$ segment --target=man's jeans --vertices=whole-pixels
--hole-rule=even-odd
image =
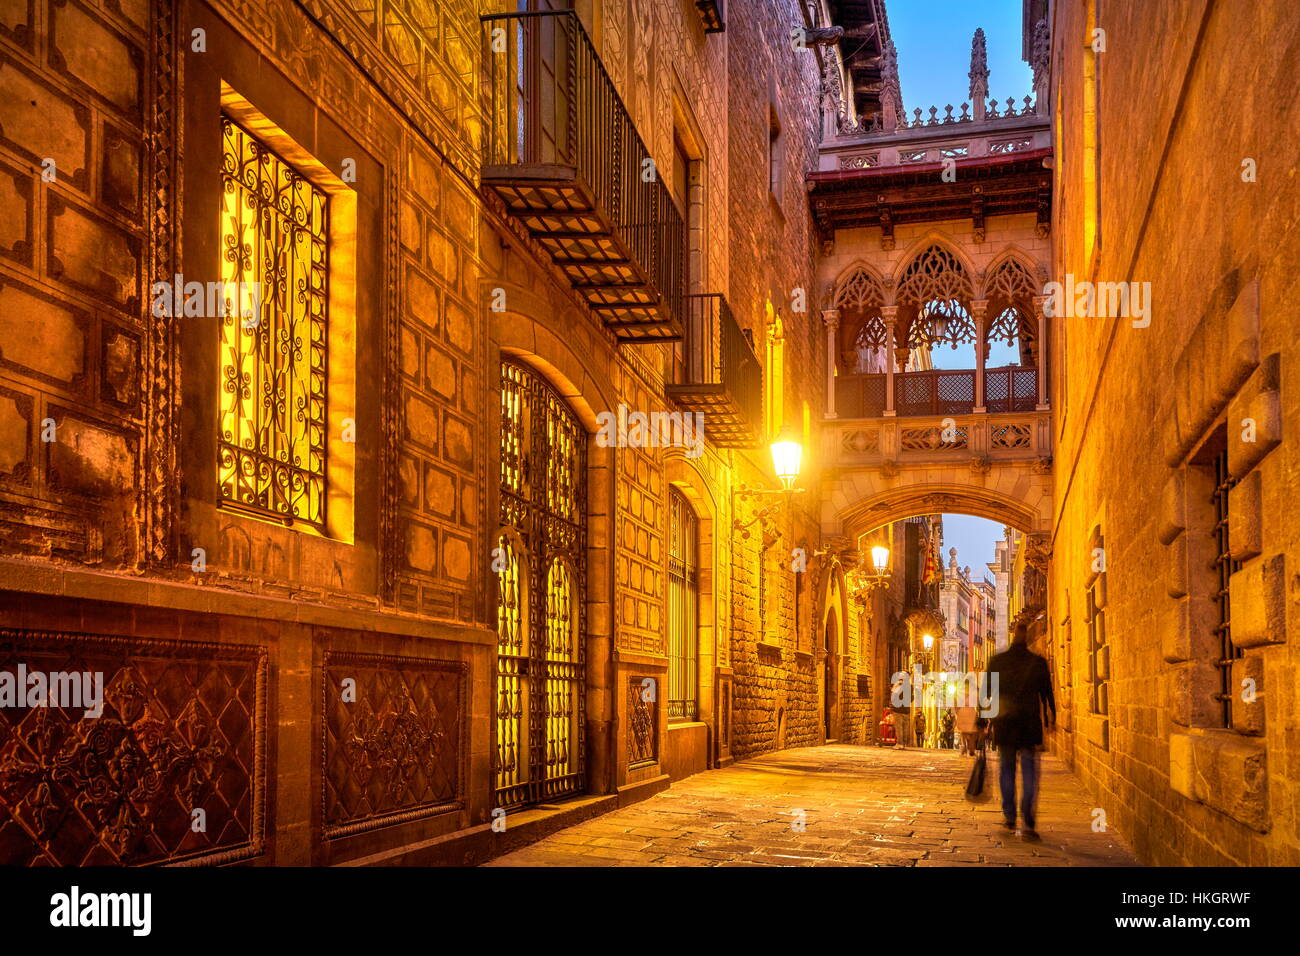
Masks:
[[[1035,814],[1039,776],[1039,754],[1035,748],[1016,749],[1011,747],[999,747],[1000,784],[1003,814],[1009,823],[1014,824],[1016,817],[1015,769],[1018,756],[1022,771],[1022,791],[1020,807],[1020,814],[1024,824],[1029,830],[1034,830],[1036,821]]]

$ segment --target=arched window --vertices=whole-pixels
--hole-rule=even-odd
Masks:
[[[677,488],[670,488],[669,571],[668,617],[669,632],[668,715],[669,720],[696,720],[698,715],[699,593],[698,520],[685,497]]]
[[[991,344],[1000,342],[1013,347],[1015,351],[1013,364],[1028,365],[1034,364],[1038,339],[1032,298],[1040,292],[1028,268],[1016,259],[1006,259],[993,270],[985,284],[985,295],[988,302],[988,325],[987,342]]]
[[[900,328],[904,330],[902,340],[909,347],[929,356],[933,365],[947,367],[973,368],[975,363],[974,349],[964,350],[954,363],[935,354],[943,345],[953,352],[976,341],[976,327],[970,312],[973,289],[970,277],[961,263],[951,251],[936,243],[929,246],[912,260],[901,275],[897,292]]]
[[[887,367],[887,330],[881,312],[884,301],[884,293],[880,282],[865,269],[857,267],[840,285],[835,298],[835,307],[840,310],[840,369],[842,373],[883,373]]]
[[[500,531],[493,563],[498,585],[495,751],[496,805],[507,809],[581,792],[585,776],[582,745],[585,691],[583,595],[585,591],[585,434],[579,421],[560,394],[533,370],[511,360],[501,365]]]
[[[990,411],[1027,411],[1035,406],[1040,391],[1037,379],[1037,357],[1042,341],[1039,335],[1033,300],[1040,290],[1028,267],[1017,259],[1008,258],[993,268],[985,283],[985,297],[987,301],[987,333],[983,344],[985,361],[985,402]]]

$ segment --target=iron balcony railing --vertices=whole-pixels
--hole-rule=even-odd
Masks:
[[[683,348],[675,383],[669,391],[681,404],[703,407],[707,425],[716,438],[756,436],[762,420],[762,368],[750,342],[734,317],[724,296],[716,293],[685,296],[686,320]]]
[[[975,405],[975,370],[931,370],[897,373],[894,377],[895,411],[898,416],[927,416],[971,413]],[[984,385],[985,408],[992,413],[1034,411],[1038,402],[1037,368],[1011,366],[985,370]],[[887,376],[880,373],[843,375],[836,378],[836,412],[842,418],[865,418],[880,417],[886,408]]]
[[[485,169],[518,166],[571,168],[613,233],[647,279],[673,319],[681,316],[685,266],[685,232],[683,219],[575,11],[534,11],[484,15],[484,69],[488,103],[488,120],[483,139]]]

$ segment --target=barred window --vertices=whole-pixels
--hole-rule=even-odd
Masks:
[[[327,420],[328,284],[328,195],[226,114],[221,117],[223,151],[221,233],[221,277],[226,290],[234,290],[240,304],[255,303],[255,308],[228,308],[220,320],[220,404],[218,452],[218,496],[222,507],[325,532]]]
[[[670,490],[669,605],[669,672],[668,677],[669,719],[693,720],[698,717],[698,520],[684,496],[675,488]]]
[[[1228,494],[1235,482],[1228,469],[1228,454],[1225,437],[1224,444],[1214,457],[1214,487],[1211,499],[1215,519],[1211,534],[1214,543],[1215,599],[1218,613],[1215,630],[1219,640],[1219,658],[1216,662],[1220,677],[1220,687],[1217,696],[1222,708],[1222,727],[1232,728],[1232,702],[1233,698],[1232,667],[1234,661],[1242,656],[1241,650],[1234,645],[1231,637],[1229,587],[1231,575],[1241,568],[1241,562],[1232,558],[1229,545]]]
[[[1086,601],[1089,642],[1090,694],[1090,707],[1092,714],[1103,716],[1109,715],[1109,696],[1108,692],[1109,672],[1109,650],[1106,639],[1104,610],[1097,606],[1097,588],[1095,583],[1086,591]]]

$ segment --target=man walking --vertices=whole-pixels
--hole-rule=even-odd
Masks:
[[[1042,746],[1044,717],[1049,728],[1054,727],[1056,710],[1047,660],[1029,650],[1027,625],[1023,621],[1015,626],[1011,647],[990,659],[988,673],[997,674],[997,712],[993,719],[993,739],[999,755],[1000,784],[1005,829],[1016,831],[1016,762],[1020,762],[1022,774],[1020,812],[1023,828],[1017,835],[1030,842],[1040,839],[1035,827],[1035,819],[1039,774],[1039,750]]]

